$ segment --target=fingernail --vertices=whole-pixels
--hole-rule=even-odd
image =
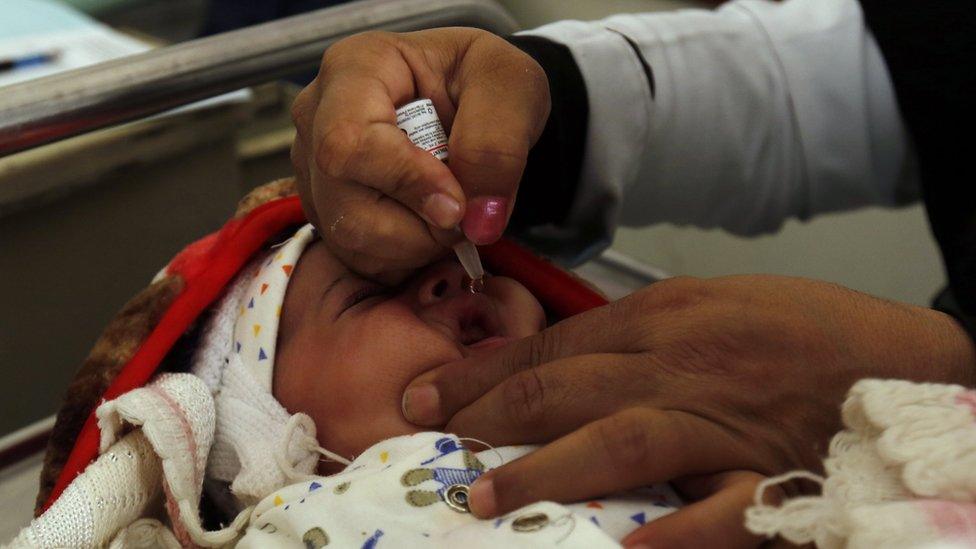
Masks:
[[[504,197],[492,196],[475,197],[470,201],[461,224],[461,228],[469,239],[476,244],[480,245],[489,244],[497,240],[504,230],[507,219],[508,207],[508,199]]]
[[[481,518],[494,517],[497,511],[497,506],[492,479],[483,477],[476,480],[471,486],[469,490],[469,506],[471,513]]]
[[[460,203],[448,195],[441,193],[436,193],[427,197],[423,204],[423,212],[428,221],[443,229],[447,229],[456,226],[459,220],[461,209]]]
[[[439,423],[440,407],[440,399],[438,389],[429,383],[406,389],[402,401],[402,414],[408,421],[417,425],[434,425]]]

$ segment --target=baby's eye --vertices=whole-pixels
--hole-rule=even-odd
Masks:
[[[370,298],[383,295],[389,295],[394,292],[392,288],[374,284],[370,284],[359,289],[347,297],[343,304],[342,311],[343,312]]]

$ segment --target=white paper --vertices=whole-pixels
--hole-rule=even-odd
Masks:
[[[22,68],[0,71],[0,99],[3,93],[3,86],[14,84],[53,74],[148,51],[151,46],[127,35],[118,32],[63,5],[42,0],[0,0],[0,59],[17,59],[40,54],[57,52],[57,57],[53,62]],[[243,89],[175,109],[167,113],[205,108],[220,104],[245,101],[252,97],[249,90]]]

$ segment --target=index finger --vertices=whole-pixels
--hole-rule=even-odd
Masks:
[[[580,501],[650,484],[664,482],[681,477],[731,469],[745,469],[744,444],[713,422],[686,412],[641,407],[626,410],[593,422],[523,457],[483,474],[471,487],[469,497],[471,512],[481,518],[493,517],[535,502],[545,500],[560,502]]]

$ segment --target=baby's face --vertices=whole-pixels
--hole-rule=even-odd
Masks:
[[[316,422],[320,445],[341,455],[354,456],[379,440],[418,431],[403,419],[400,409],[401,396],[408,383],[420,374],[448,362],[496,348],[512,340],[534,334],[545,327],[545,316],[539,303],[520,283],[505,277],[490,277],[482,294],[472,294],[464,287],[465,273],[453,258],[428,266],[399,287],[387,288],[353,274],[334,258],[321,241],[316,241],[304,251],[289,282],[281,313],[273,379],[273,394],[290,413],[305,412]]]

